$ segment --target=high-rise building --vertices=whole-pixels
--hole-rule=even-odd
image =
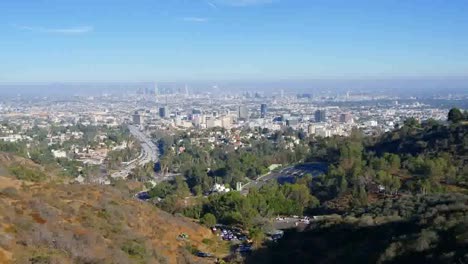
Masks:
[[[340,122],[343,123],[352,123],[353,119],[352,115],[349,113],[344,113],[340,115]]]
[[[215,119],[211,117],[205,117],[206,128],[210,128],[215,127],[214,123]]]
[[[231,127],[232,122],[231,117],[227,116],[225,116],[221,118],[222,126],[222,127],[226,129],[230,129]]]
[[[222,127],[222,120],[217,119],[212,117],[206,117],[206,127],[209,128],[218,127]]]
[[[159,116],[162,118],[168,118],[170,113],[169,112],[169,108],[166,106],[162,107],[160,107],[159,110]]]
[[[261,104],[260,114],[261,118],[265,118],[267,113],[267,106],[264,102],[263,104]]]
[[[134,115],[132,117],[133,123],[136,125],[142,125],[144,122],[144,117],[137,111],[135,111]]]
[[[318,127],[316,127],[315,131],[315,135],[320,137],[327,138],[325,137],[330,137],[332,134],[330,130],[322,126]]]
[[[154,93],[156,96],[160,94],[159,93],[158,85],[156,82],[154,88]]]
[[[317,110],[315,113],[315,121],[319,123],[322,122],[326,122],[326,111],[324,110]]]
[[[313,135],[315,134],[316,126],[317,125],[310,124],[308,127],[308,133],[309,135]]]
[[[240,119],[247,120],[249,117],[249,111],[247,107],[245,106],[239,106],[238,117]]]

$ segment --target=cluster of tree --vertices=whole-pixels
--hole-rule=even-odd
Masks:
[[[459,194],[433,194],[410,196],[398,199],[386,199],[370,206],[356,208],[344,216],[330,216],[320,221],[314,222],[303,232],[292,231],[285,234],[284,238],[276,243],[256,252],[247,259],[247,263],[398,263],[464,263],[468,261],[468,196]]]
[[[108,128],[104,131],[107,136],[106,145],[109,145],[114,144],[119,145],[129,140],[130,134],[128,127],[124,126],[120,126],[117,128]]]
[[[0,140],[0,151],[3,152],[12,153],[22,157],[26,157],[27,155],[27,151],[26,144],[21,142],[14,143]]]
[[[132,160],[137,158],[141,152],[141,148],[140,144],[136,142],[132,142],[126,147],[122,149],[118,149],[114,150],[108,152],[106,159],[106,163],[108,171],[109,170],[114,170],[119,168],[123,162],[127,162],[132,161]]]
[[[455,185],[465,188],[468,181],[468,167],[466,163],[466,149],[468,149],[468,125],[458,122],[447,125],[433,120],[421,123],[412,118],[406,120],[403,126],[377,137],[362,137],[358,131],[354,131],[349,138],[337,138],[317,139],[311,142],[311,153],[308,159],[315,160],[327,160],[330,164],[328,173],[323,177],[318,178],[314,186],[316,192],[321,200],[327,200],[352,194],[354,204],[360,205],[367,204],[370,192],[387,195],[394,195],[400,192],[413,193],[426,193],[446,191],[448,185]],[[325,156],[317,159],[317,153]]]
[[[206,222],[212,223],[213,218],[220,223],[234,225],[239,225],[245,228],[250,228],[259,225],[261,218],[270,218],[276,215],[301,215],[306,211],[319,205],[318,199],[313,196],[310,191],[311,176],[307,176],[296,183],[280,185],[276,183],[267,184],[258,189],[251,189],[246,196],[237,191],[213,194],[208,197],[199,197],[194,200],[192,205],[187,206],[183,201],[189,191],[188,186],[181,177],[177,177],[173,182],[162,182],[149,191],[150,197],[164,198],[161,202],[157,203],[161,208],[172,213],[182,213],[187,216]]]
[[[453,108],[449,111],[448,116],[448,121],[455,123],[458,123],[464,121],[468,121],[468,111],[466,111],[462,112],[459,108]]]
[[[12,164],[8,169],[11,174],[20,180],[22,180],[36,182],[44,181],[47,177],[47,175],[43,172],[39,170],[32,168],[27,167],[21,164]]]
[[[154,175],[154,166],[152,163],[148,163],[142,166],[137,166],[130,172],[129,177],[130,179],[141,182],[146,182],[150,180],[151,180]]]
[[[253,179],[269,172],[268,167],[272,164],[289,164],[301,161],[305,158],[309,151],[307,144],[303,143],[293,149],[288,149],[283,135],[279,132],[266,137],[253,139],[243,143],[250,147],[236,149],[235,147],[227,145],[217,146],[213,148],[206,146],[193,144],[187,135],[181,135],[173,137],[162,137],[159,141],[159,145],[162,155],[159,166],[162,173],[181,173],[187,180],[188,186],[193,193],[198,194],[209,191],[215,182],[226,184],[233,186],[238,182],[245,182],[246,178]]]

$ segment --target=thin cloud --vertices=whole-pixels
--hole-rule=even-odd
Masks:
[[[183,21],[190,22],[194,22],[198,23],[207,22],[208,20],[208,18],[200,17],[186,17],[182,18]]]
[[[211,1],[207,1],[209,0],[205,1],[207,5],[208,5],[212,8],[214,9],[218,9],[217,5],[216,5]]]
[[[22,30],[35,32],[46,33],[62,34],[67,35],[73,35],[84,34],[89,33],[94,31],[94,27],[90,26],[82,26],[63,28],[51,28],[41,27],[21,26],[17,26],[18,28]]]

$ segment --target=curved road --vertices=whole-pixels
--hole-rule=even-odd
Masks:
[[[140,156],[138,158],[127,163],[125,167],[121,170],[112,174],[111,177],[114,178],[123,178],[123,179],[127,178],[131,171],[138,166],[142,166],[146,164],[151,162],[156,163],[158,160],[159,155],[157,146],[155,145],[147,135],[142,132],[136,126],[130,125],[128,127],[130,132],[140,143],[142,148]]]

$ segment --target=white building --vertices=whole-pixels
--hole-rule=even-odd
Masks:
[[[223,185],[219,184],[215,184],[212,189],[212,192],[225,193],[230,192],[230,188],[228,188]]]
[[[61,150],[53,150],[51,151],[54,157],[57,158],[65,158],[67,157],[67,153],[65,151]]]

